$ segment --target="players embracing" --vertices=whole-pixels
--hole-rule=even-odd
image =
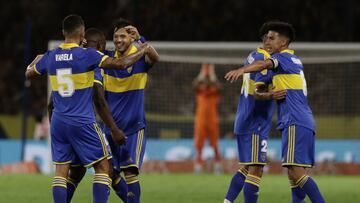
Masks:
[[[288,177],[290,181],[292,193],[292,203],[300,203],[304,201],[306,194],[313,203],[321,203],[325,202],[317,185],[313,179],[306,173],[306,168],[310,168],[314,165],[315,139],[315,124],[312,112],[308,104],[306,82],[303,71],[304,69],[300,59],[295,55],[293,50],[288,49],[289,44],[294,40],[295,32],[291,24],[278,21],[272,21],[264,24],[261,29],[264,34],[263,44],[265,49],[271,56],[264,60],[259,60],[229,72],[225,75],[225,79],[231,82],[235,81],[242,75],[255,72],[264,71],[272,71],[272,83],[276,91],[286,90],[286,97],[277,101],[278,113],[277,129],[281,131],[282,135],[282,165],[288,169]],[[265,92],[256,90],[258,99],[268,100],[273,99],[276,94],[272,91]],[[254,196],[258,196],[258,178],[253,177],[253,188],[252,192]],[[245,202],[257,202],[257,198],[249,199],[245,198]]]

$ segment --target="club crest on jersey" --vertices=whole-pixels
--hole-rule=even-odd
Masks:
[[[133,67],[131,66],[127,68],[127,72],[130,73],[132,72]]]
[[[261,152],[261,159],[263,162],[266,161],[266,152]]]

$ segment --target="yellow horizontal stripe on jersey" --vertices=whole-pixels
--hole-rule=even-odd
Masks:
[[[275,75],[272,80],[273,84],[277,90],[280,89],[289,89],[302,90],[303,88],[303,81],[300,75],[298,74],[278,74],[280,75]]]
[[[136,90],[143,89],[145,88],[147,80],[147,73],[138,73],[129,77],[123,78],[118,78],[105,74],[104,77],[104,87],[106,91],[113,92],[118,92],[116,93],[124,92],[132,90]]]
[[[249,81],[248,94],[253,95],[255,90],[255,81],[251,79]]]
[[[90,71],[88,72],[81,73],[77,74],[65,75],[61,76],[64,78],[69,78],[73,81],[74,85],[74,89],[82,89],[90,87],[92,87],[94,82],[94,71]],[[59,83],[57,80],[57,76],[55,75],[50,75],[50,80],[51,86],[53,91],[58,91],[58,87],[60,86],[64,86],[65,89],[67,89],[67,84],[65,83]]]

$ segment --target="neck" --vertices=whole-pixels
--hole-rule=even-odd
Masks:
[[[130,45],[126,50],[121,52],[122,51],[117,50],[118,54],[121,56],[123,56],[127,54],[127,52],[128,54],[131,49],[132,45]]]
[[[65,43],[75,43],[79,45],[81,40],[79,39],[81,38],[65,38],[64,44]]]

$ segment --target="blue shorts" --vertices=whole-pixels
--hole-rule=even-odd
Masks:
[[[314,164],[315,142],[315,134],[313,130],[300,126],[292,125],[282,130],[282,166],[293,166],[312,167]]]
[[[100,129],[96,123],[87,124],[82,126],[75,126],[67,124],[53,116],[51,123],[51,143],[52,159],[55,164],[70,164],[78,158],[82,166],[88,167],[101,160],[107,158],[109,154],[106,148],[105,140]]]
[[[112,159],[112,154],[110,146],[108,141],[104,133],[102,133],[103,137],[104,137],[104,141],[106,145],[106,149],[109,155],[107,158],[108,160]],[[71,167],[76,167],[83,166],[83,165],[80,160],[80,158],[76,155],[74,159],[73,159],[71,163]]]
[[[239,157],[239,163],[243,165],[266,165],[267,161],[267,135],[261,135],[254,133],[248,133],[244,134],[236,134],[238,147]]]
[[[119,145],[115,143],[114,142],[111,136],[111,135],[106,134],[106,136],[109,142],[113,156],[112,160],[113,166],[117,171],[120,171],[127,168],[133,167],[137,168],[138,172],[140,171],[142,164],[145,151],[146,143],[146,131],[145,129],[141,129],[137,132],[129,135],[125,135],[127,136],[127,141],[126,139],[125,145]]]

